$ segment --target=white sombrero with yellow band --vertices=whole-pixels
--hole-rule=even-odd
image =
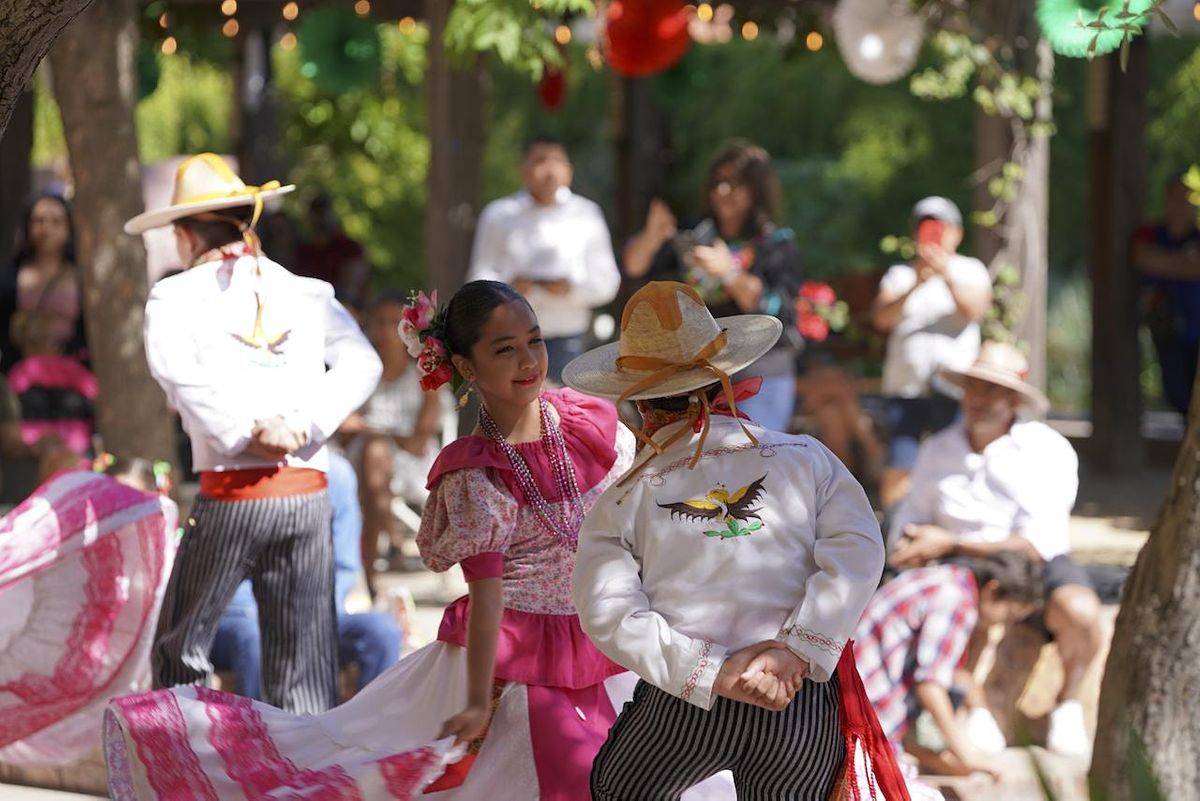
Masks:
[[[294,191],[295,185],[282,185],[277,181],[271,181],[260,186],[246,185],[217,154],[203,153],[188,158],[180,164],[176,173],[171,204],[167,207],[139,214],[125,223],[124,229],[127,234],[139,234],[152,229],[168,225],[180,219],[204,213],[242,206],[255,206],[257,217],[265,200]]]

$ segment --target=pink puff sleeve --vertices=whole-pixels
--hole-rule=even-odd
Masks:
[[[467,581],[503,576],[504,559],[516,522],[517,502],[494,483],[484,469],[468,468],[446,473],[437,481],[426,504],[417,538],[422,560],[428,568],[436,572],[442,572],[459,562]]]

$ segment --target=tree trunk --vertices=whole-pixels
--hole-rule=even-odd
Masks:
[[[6,258],[12,253],[17,229],[23,222],[23,213],[30,194],[32,180],[31,161],[34,121],[34,97],[31,91],[21,92],[5,136],[0,139],[0,258]],[[9,265],[4,265],[2,269],[8,269]]]
[[[1105,801],[1144,801],[1196,799],[1200,790],[1200,719],[1197,696],[1200,685],[1200,390],[1193,394],[1187,434],[1176,463],[1168,497],[1146,545],[1142,549],[1124,591],[1102,685],[1096,738],[1090,778],[1094,786],[1103,788]],[[1140,739],[1160,792],[1156,798],[1132,787],[1130,779],[1139,773],[1137,763],[1129,760],[1134,733]]]
[[[144,307],[149,287],[142,239],[122,233],[123,222],[144,209],[134,118],[137,90],[135,55],[137,40],[137,0],[106,0],[93,6],[65,32],[50,56],[56,98],[61,109],[75,191],[74,205],[87,334],[92,363],[100,384],[96,421],[105,449],[115,454],[174,460],[174,436],[163,393],[149,374],[143,347]]]
[[[69,23],[88,6],[92,0],[0,0],[0,137],[2,137],[22,92],[26,90],[36,68]]]
[[[426,18],[430,28],[429,57],[426,81],[430,162],[427,179],[426,236],[426,286],[440,291],[444,302],[461,286],[467,272],[475,228],[481,204],[481,181],[484,131],[483,114],[484,99],[482,70],[476,56],[468,66],[452,66],[444,41],[445,26],[450,12],[451,0],[425,0]]]

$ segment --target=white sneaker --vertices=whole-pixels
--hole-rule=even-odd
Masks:
[[[1051,713],[1049,719],[1049,728],[1047,736],[1047,749],[1064,756],[1085,757],[1091,752],[1091,742],[1086,729],[1082,704],[1076,700],[1070,700],[1060,703]]]
[[[1007,746],[1006,740],[997,722],[991,712],[986,707],[974,707],[967,712],[965,723],[965,729],[969,740],[976,748],[986,754],[998,754],[1004,751]]]

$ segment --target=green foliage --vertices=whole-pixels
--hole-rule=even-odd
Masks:
[[[1200,163],[1200,138],[1196,122],[1200,119],[1200,52],[1195,41],[1166,39],[1159,37],[1150,49],[1151,59],[1152,88],[1148,98],[1147,151],[1150,156],[1148,198],[1151,209],[1161,209],[1162,191],[1170,177],[1190,165]]]
[[[333,6],[314,8],[302,15],[297,31],[303,62],[299,70],[304,77],[313,80],[323,93],[333,95],[363,87],[373,87],[379,79],[380,65],[380,45],[374,21],[356,14],[351,8]]]
[[[274,50],[274,61],[281,101],[282,149],[292,167],[287,178],[300,188],[291,202],[294,211],[320,190],[328,193],[347,233],[365,244],[372,267],[375,287],[411,287],[423,285],[423,240],[425,180],[429,162],[429,142],[423,130],[424,110],[423,82],[428,31],[423,25],[408,35],[401,32],[392,25],[378,27],[380,46],[380,84],[360,87],[332,95],[303,75],[303,55],[297,51]]]
[[[981,325],[982,336],[986,339],[1018,344],[1016,331],[1024,313],[1026,304],[1024,294],[1020,286],[1020,273],[1012,264],[1005,263],[998,266],[993,281],[993,301]]]
[[[233,84],[228,73],[207,62],[198,60],[185,53],[169,56],[159,55],[159,80],[155,91],[139,103],[136,113],[140,159],[145,163],[153,163],[180,154],[208,151],[227,153],[232,150],[231,119],[233,111]]]
[[[1047,328],[1047,393],[1055,408],[1066,411],[1085,412],[1090,408],[1091,384],[1091,335],[1092,327],[1090,288],[1086,273],[1081,271],[1060,279],[1052,274],[1050,279],[1047,319],[1053,322]]]
[[[553,37],[553,25],[564,18],[576,14],[593,14],[595,9],[591,0],[456,0],[447,23],[445,39],[448,48],[463,57],[482,52],[492,52],[501,63],[535,80],[540,79],[545,64],[558,65],[559,53]]]

